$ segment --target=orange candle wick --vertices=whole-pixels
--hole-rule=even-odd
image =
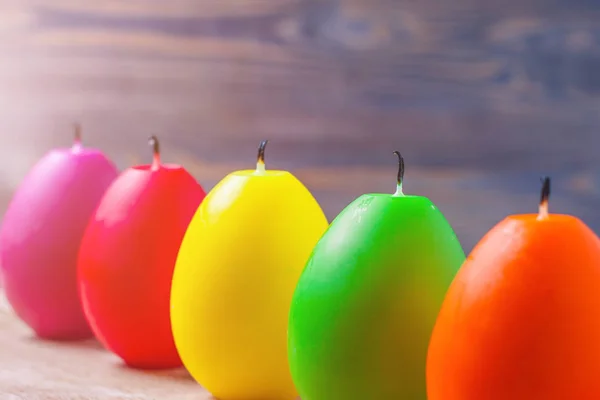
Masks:
[[[548,206],[548,202],[550,194],[550,177],[544,177],[540,180],[542,180],[542,186],[540,202],[539,207],[539,211],[538,220],[544,220],[549,218]]]

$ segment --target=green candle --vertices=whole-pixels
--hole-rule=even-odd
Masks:
[[[302,274],[294,294],[290,313],[288,337],[288,354],[293,378],[302,399],[312,400],[399,399],[426,400],[425,367],[429,338],[446,291],[465,258],[465,254],[453,230],[443,215],[428,198],[403,194],[404,160],[396,151],[399,161],[397,188],[395,194],[367,194],[358,198],[341,212],[318,242]]]

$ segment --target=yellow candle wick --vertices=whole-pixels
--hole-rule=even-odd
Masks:
[[[266,171],[266,167],[264,162],[258,161],[260,162],[257,162],[256,170],[256,174],[264,174]]]
[[[264,156],[265,148],[268,142],[268,140],[262,140],[260,144],[258,149],[257,164],[255,174],[260,175],[265,174],[266,169],[265,166]]]

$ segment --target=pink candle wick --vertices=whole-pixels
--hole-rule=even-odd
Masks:
[[[72,149],[73,152],[77,152],[81,150],[82,148],[82,139],[81,128],[80,124],[76,123],[74,126],[74,140],[73,144]]]

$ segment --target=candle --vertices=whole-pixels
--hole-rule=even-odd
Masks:
[[[543,183],[539,214],[511,215],[499,223],[482,238],[460,270],[448,291],[431,338],[427,368],[429,400],[483,400],[532,399],[556,400],[573,399],[600,399],[600,285],[600,239],[579,219],[574,216],[548,213],[548,200],[550,192],[550,178],[545,178]]]
[[[172,275],[179,247],[188,224],[205,195],[204,190],[181,165],[161,164],[158,139],[152,136],[150,143],[153,148],[153,164],[134,166],[123,172],[108,189],[87,229],[82,242],[79,259],[79,284],[85,313],[98,339],[128,365],[135,368],[152,369],[176,367],[181,365],[172,336],[169,313],[169,304]]]
[[[37,162],[19,186],[5,214],[0,235],[1,250],[0,255],[4,289],[8,301],[18,316],[42,339],[71,340],[91,337],[92,333],[84,316],[79,299],[76,277],[77,255],[82,237],[88,221],[106,189],[118,174],[116,167],[100,150],[84,147],[81,142],[80,127],[75,126],[75,142],[71,148],[53,149]]]
[[[349,399],[403,399],[420,400],[426,398],[425,367],[428,341],[446,290],[465,256],[457,237],[441,212],[425,197],[403,194],[404,160],[396,151],[399,161],[397,187],[394,194],[365,194],[347,206],[333,222],[316,246],[301,276],[292,301],[289,326],[289,356],[292,374],[301,398],[334,400]]]
[[[185,366],[196,380],[217,398],[224,400],[263,399],[293,400],[297,394],[289,372],[286,339],[288,313],[294,287],[314,245],[327,227],[328,223],[319,205],[304,185],[291,172],[265,169],[264,152],[267,141],[260,144],[256,170],[237,171],[228,175],[209,193],[192,220],[181,246],[174,274],[171,304],[171,316],[176,344]]]

